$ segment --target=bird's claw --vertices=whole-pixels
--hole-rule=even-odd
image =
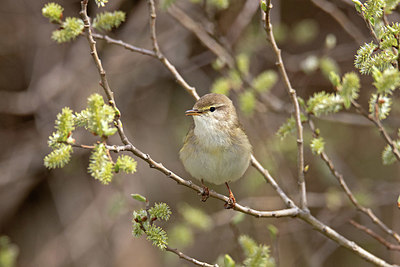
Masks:
[[[200,193],[201,197],[201,201],[204,202],[209,198],[209,191],[208,187],[203,185],[202,192]]]

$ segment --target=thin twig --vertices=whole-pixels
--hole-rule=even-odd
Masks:
[[[195,259],[188,256],[176,249],[171,248],[167,246],[167,247],[165,248],[167,252],[168,251],[173,253],[179,256],[179,258],[181,258],[198,266],[213,267],[217,267],[220,265],[214,264],[214,265],[199,261]]]
[[[400,251],[400,245],[396,245],[391,243],[387,241],[382,237],[376,233],[372,230],[364,226],[359,224],[356,222],[352,220],[350,220],[350,223],[357,228],[363,231],[374,238],[389,249],[390,250]]]
[[[366,111],[363,107],[354,100],[351,101],[352,106],[356,109],[356,111],[372,122],[378,129],[382,136],[392,149],[392,151],[397,159],[399,162],[400,160],[400,154],[399,150],[396,146],[394,141],[387,132],[379,119],[377,119]]]
[[[273,34],[271,21],[270,20],[270,11],[272,8],[271,0],[266,0],[266,11],[262,13],[262,18],[265,30],[267,34],[267,40],[271,45],[275,54],[277,60],[276,65],[277,65],[285,84],[285,87],[294,107],[296,126],[297,131],[298,161],[298,180],[300,192],[300,207],[303,209],[307,209],[306,186],[305,182],[304,169],[304,155],[303,132],[303,128],[300,115],[301,114],[296,92],[293,88],[291,84],[284,65],[281,55],[281,51],[277,45]]]
[[[150,25],[151,37],[153,45],[153,49],[155,53],[157,58],[164,64],[173,75],[176,79],[179,84],[190,94],[197,100],[200,98],[195,88],[189,85],[183,78],[176,69],[163,54],[160,49],[159,46],[157,39],[156,30],[156,14],[155,9],[154,0],[149,0],[148,2],[150,13],[149,11],[150,17]]]
[[[121,46],[130,51],[139,53],[145,55],[157,58],[156,53],[153,51],[135,46],[124,42],[120,40],[117,40],[106,35],[96,33],[92,33],[92,36],[96,39],[98,39],[106,41],[107,43]]]
[[[392,230],[377,217],[370,208],[367,208],[360,204],[355,197],[345,181],[343,175],[337,171],[332,161],[324,151],[320,155],[321,159],[325,162],[331,172],[338,181],[341,187],[349,199],[356,208],[360,211],[365,214],[376,224],[384,231],[389,235],[391,235],[396,241],[400,243],[400,238],[399,234]],[[309,117],[308,122],[309,126],[315,137],[319,136],[316,129],[313,121]]]
[[[169,9],[168,8],[168,13],[184,26],[186,28],[195,34],[200,41],[212,52],[225,63],[232,68],[234,64],[234,60],[224,47],[211,37],[200,25],[184,12],[180,9],[174,5],[171,5]]]
[[[346,15],[338,8],[332,3],[328,1],[324,0],[311,0],[312,3],[330,15],[338,23],[339,23],[342,28],[360,45],[364,42],[365,38],[362,33],[353,23],[351,19],[349,19],[347,15]]]

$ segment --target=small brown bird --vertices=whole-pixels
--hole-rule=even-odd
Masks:
[[[204,185],[204,181],[216,184],[220,184],[225,183],[229,191],[229,200],[225,205],[226,208],[233,208],[236,202],[233,194],[229,187],[228,182],[235,181],[242,177],[249,166],[252,148],[247,136],[239,123],[236,111],[231,100],[224,95],[212,93],[203,96],[197,101],[191,110],[187,110],[185,114],[193,117],[194,124],[190,129],[185,139],[184,144],[180,152],[180,158],[186,170],[195,178],[201,180],[204,188],[202,195],[202,200],[206,201],[209,193],[208,188]]]

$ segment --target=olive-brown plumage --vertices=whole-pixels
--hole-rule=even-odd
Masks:
[[[203,96],[197,101],[191,110],[186,111],[186,115],[189,115],[193,117],[194,122],[185,139],[184,144],[180,152],[180,158],[186,170],[195,178],[216,184],[221,184],[236,180],[242,177],[249,165],[251,154],[251,146],[246,134],[239,123],[236,111],[231,100],[224,95],[212,93]]]

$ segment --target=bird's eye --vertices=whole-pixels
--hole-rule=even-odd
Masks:
[[[210,112],[213,112],[217,109],[214,107],[210,107],[209,111],[210,109]]]

